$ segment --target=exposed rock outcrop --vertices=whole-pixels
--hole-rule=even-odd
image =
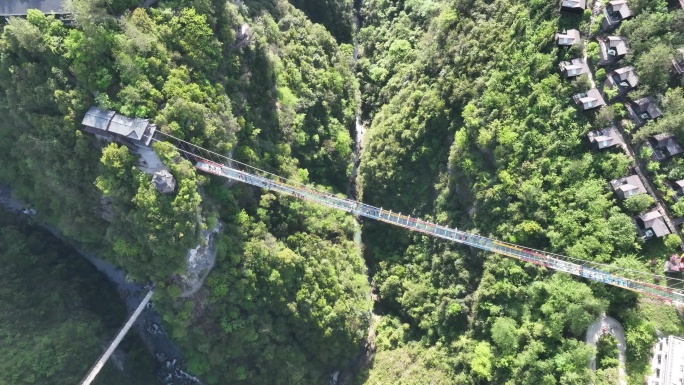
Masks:
[[[216,226],[212,229],[203,231],[201,235],[202,241],[198,247],[189,251],[187,257],[187,265],[186,272],[180,276],[180,286],[183,291],[180,297],[185,298],[191,296],[201,287],[204,281],[214,266],[216,258],[217,248],[216,246],[218,233],[222,230],[221,222],[217,222]]]

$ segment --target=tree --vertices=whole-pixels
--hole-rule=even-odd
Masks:
[[[650,207],[655,203],[654,199],[648,194],[637,194],[629,197],[624,201],[625,208],[632,214],[637,214],[642,212],[646,210]]]
[[[660,8],[662,4],[662,0],[635,0],[630,4],[630,8],[637,14],[648,9],[654,10],[652,9]]]
[[[483,341],[476,344],[474,351],[474,356],[471,364],[473,373],[478,377],[487,380],[491,379],[492,373],[492,364],[493,356],[490,345]]]
[[[108,341],[125,321],[126,311],[113,289],[102,275],[97,272],[90,263],[47,231],[29,226],[16,218],[13,214],[5,213],[0,218],[0,278],[4,284],[0,291],[0,332],[3,336],[3,342],[0,346],[0,383],[24,385],[39,383],[63,385],[76,383],[86,373],[94,352],[100,352],[102,341]],[[130,336],[119,347],[131,361],[127,366],[126,373],[122,373],[110,364],[105,365],[98,376],[98,382],[105,384],[151,384],[154,380],[154,363],[140,341],[134,336]]]
[[[326,0],[322,2],[310,0],[293,0],[292,4],[298,8],[302,9],[310,17],[313,22],[323,24],[339,42],[351,42],[353,29],[353,4],[351,0]]]
[[[606,86],[604,89],[604,93],[607,99],[610,100],[614,99],[618,94],[618,90],[614,87],[610,87]],[[616,111],[616,107],[614,107],[622,104],[618,103],[617,103],[612,106],[614,112]],[[616,113],[617,116],[621,117],[624,115],[617,115]]]
[[[217,67],[221,44],[213,35],[213,32],[207,22],[207,19],[205,15],[198,14],[194,8],[183,8],[178,16],[173,16],[169,22],[170,33],[168,37],[174,37],[167,40],[170,45],[176,49],[182,56],[182,61],[193,67],[197,68],[202,71],[211,71]]]
[[[620,379],[619,370],[617,367],[609,367],[611,368],[600,369],[596,371],[596,380],[595,385],[613,385],[619,383]]]
[[[629,347],[627,350],[628,359],[631,361],[637,361],[648,356],[654,343],[656,342],[657,338],[655,327],[651,322],[642,318],[633,311],[627,313],[628,318],[625,325],[625,334],[626,342]]]
[[[672,52],[668,46],[662,43],[658,43],[651,48],[646,52],[640,55],[635,64],[636,71],[639,75],[640,82],[652,92],[661,92],[665,90],[669,76],[669,71],[672,64],[671,62]]]
[[[588,75],[587,74],[583,74],[579,76],[578,76],[575,81],[572,82],[573,92],[577,93],[584,92],[591,88],[591,82]]]
[[[631,249],[635,246],[636,231],[631,217],[621,212],[618,207],[612,207],[610,211],[610,217],[608,218],[607,225],[610,230],[611,238],[615,247],[615,249],[623,252]]]
[[[587,56],[591,62],[595,63],[598,62],[599,58],[599,50],[600,52],[599,46],[597,42],[592,41],[587,44],[586,50],[587,52]],[[595,19],[594,24],[595,25],[600,25],[600,23],[598,23]]]
[[[625,176],[631,163],[630,159],[623,153],[621,152],[619,153],[608,153],[604,155],[601,161],[601,169],[604,175],[609,179],[616,179]]]
[[[670,88],[663,99],[662,104],[665,115],[654,124],[650,131],[655,133],[668,132],[678,134],[684,133],[682,129],[684,125],[684,98],[684,93],[681,88]]]
[[[596,123],[598,128],[603,128],[612,124],[614,120],[614,113],[612,108],[608,106],[599,109],[596,118]]]
[[[509,355],[513,353],[517,350],[518,346],[517,326],[516,321],[510,318],[500,317],[494,321],[491,328],[492,338],[497,346],[505,355]]]
[[[651,157],[653,153],[653,151],[650,147],[646,146],[643,146],[640,151],[639,153],[639,157],[643,160],[649,160]]]
[[[43,40],[43,32],[36,25],[25,19],[19,18],[11,18],[8,22],[6,28],[7,34],[13,38],[20,47],[29,53],[38,54],[42,53],[47,48]],[[36,13],[41,13],[36,10],[29,10],[29,17],[34,18]]]

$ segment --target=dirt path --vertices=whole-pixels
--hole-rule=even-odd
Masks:
[[[605,315],[602,315],[599,319],[588,327],[586,337],[586,343],[596,347],[598,340],[605,330],[608,333],[613,335],[618,341],[617,345],[618,349],[619,369],[620,385],[627,385],[625,368],[626,368],[625,360],[626,344],[624,330],[620,323],[613,318]],[[596,355],[590,360],[589,365],[592,371],[596,371]]]

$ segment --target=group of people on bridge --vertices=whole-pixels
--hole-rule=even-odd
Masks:
[[[669,273],[678,273],[684,270],[684,254],[681,255],[681,257],[676,254],[672,254],[669,259],[665,262],[664,272]]]

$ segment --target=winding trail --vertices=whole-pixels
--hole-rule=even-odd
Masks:
[[[597,343],[604,330],[608,333],[613,335],[618,341],[617,348],[618,346],[619,372],[619,385],[627,385],[625,367],[626,369],[625,359],[626,345],[624,329],[620,323],[615,319],[604,314],[599,317],[600,318],[588,327],[586,337],[586,343],[595,347],[597,346]],[[593,356],[589,363],[590,369],[595,372],[596,370],[596,356]]]

